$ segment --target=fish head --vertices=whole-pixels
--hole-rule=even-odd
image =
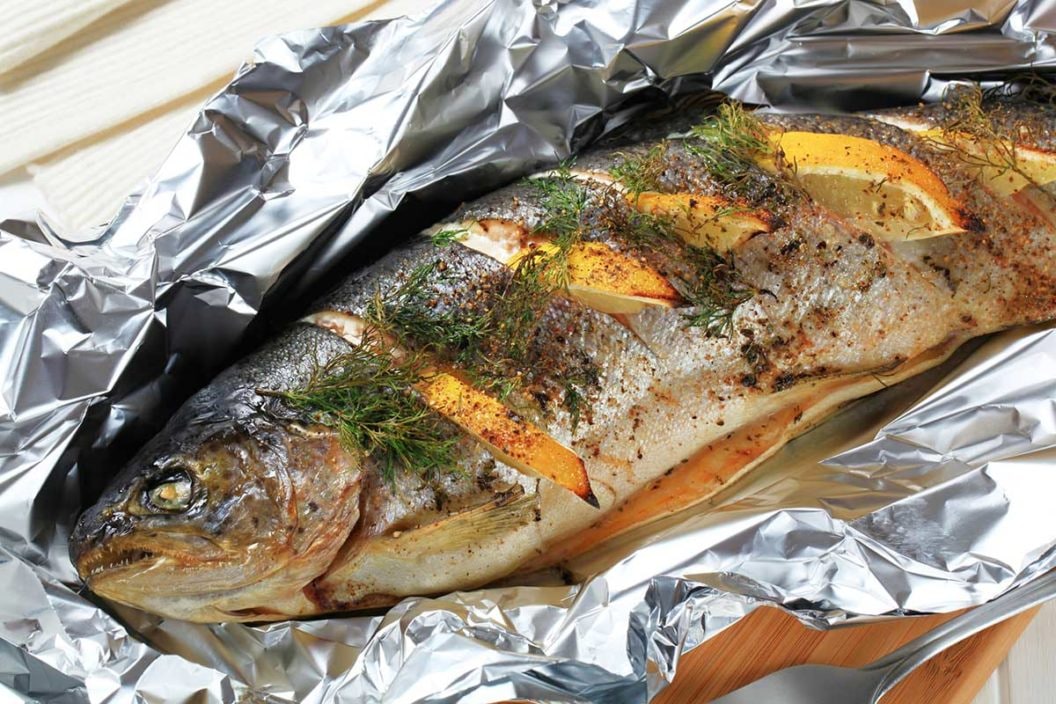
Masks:
[[[71,556],[81,577],[95,593],[111,600],[168,616],[194,621],[265,620],[311,613],[309,582],[324,572],[358,519],[359,459],[343,447],[336,433],[321,427],[306,427],[253,414],[210,420],[180,418],[181,413],[124,468],[96,504],[82,514],[71,537]]]

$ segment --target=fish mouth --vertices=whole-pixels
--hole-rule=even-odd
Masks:
[[[207,564],[223,563],[224,553],[209,541],[197,540],[188,545],[179,543],[169,546],[166,541],[150,541],[148,546],[139,541],[134,542],[124,541],[100,545],[84,552],[76,559],[76,567],[82,579],[91,585],[100,581],[119,578],[124,582],[134,581],[139,577],[158,567],[170,569],[191,569]]]
[[[159,552],[138,547],[108,548],[104,547],[91,552],[81,557],[77,562],[77,569],[82,578],[87,582],[97,581],[100,577],[114,575],[134,569],[138,571],[154,565],[166,556]]]
[[[82,554],[76,561],[76,567],[82,579],[95,594],[107,600],[167,617],[193,622],[210,623],[225,621],[256,622],[282,620],[307,612],[311,605],[302,592],[302,584],[284,592],[281,585],[264,597],[258,588],[272,575],[266,574],[246,574],[241,570],[242,562],[224,555],[195,555],[163,545],[147,547],[126,544],[101,546]],[[221,579],[216,578],[215,572],[223,574]]]

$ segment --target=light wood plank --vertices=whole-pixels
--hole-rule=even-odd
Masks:
[[[1051,602],[1043,606],[1039,614],[1010,652],[1001,685],[1002,699],[996,700],[1001,704],[1050,704],[1056,700],[1056,668],[1053,663],[1056,656],[1056,602]]]
[[[874,660],[940,624],[956,614],[901,619],[822,632],[806,628],[778,609],[764,608],[755,612],[736,625],[682,658],[674,683],[654,700],[659,704],[709,701],[774,671],[796,664],[813,663],[859,666]],[[884,700],[884,704],[918,704],[923,701],[950,704],[969,704],[1033,617],[1035,609],[1001,623],[949,649],[924,665],[891,692]]]

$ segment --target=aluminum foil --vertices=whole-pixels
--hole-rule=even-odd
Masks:
[[[1052,566],[1056,536],[1049,498],[1056,489],[1056,332],[1036,330],[999,338],[959,365],[953,377],[916,403],[936,375],[885,391],[792,444],[709,510],[667,520],[573,566],[579,586],[508,586],[402,603],[383,614],[266,626],[197,626],[98,605],[80,588],[65,551],[69,528],[81,505],[207,373],[215,372],[239,344],[284,315],[336,272],[364,262],[364,246],[387,247],[442,209],[568,154],[657,99],[709,86],[748,101],[788,110],[866,109],[938,97],[949,80],[1056,66],[1056,2],[773,1],[451,0],[418,17],[291,33],[262,42],[228,86],[208,102],[160,170],[107,227],[80,233],[57,233],[42,215],[0,217],[0,686],[20,701],[81,702],[383,701],[480,702],[508,698],[572,701],[645,701],[672,678],[679,655],[763,604],[778,604],[813,625],[959,608],[990,599]]]

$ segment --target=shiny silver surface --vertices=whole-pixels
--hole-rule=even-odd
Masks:
[[[294,33],[264,41],[228,87],[211,100],[160,170],[103,232],[55,233],[42,221],[0,222],[0,575],[0,636],[6,672],[33,662],[37,697],[98,702],[236,700],[250,693],[266,701],[491,701],[507,697],[568,701],[643,701],[672,678],[678,656],[767,600],[816,625],[916,611],[946,611],[986,601],[1052,566],[1053,439],[1056,435],[1056,337],[1048,330],[1006,335],[963,364],[957,377],[912,408],[934,377],[871,399],[782,452],[712,511],[669,521],[572,567],[583,586],[506,587],[405,602],[383,614],[261,627],[203,627],[101,608],[82,594],[66,555],[66,535],[86,493],[98,490],[126,452],[187,393],[194,375],[218,369],[260,311],[300,297],[324,274],[357,265],[354,246],[366,238],[381,244],[401,233],[380,223],[409,196],[439,208],[559,158],[628,115],[623,100],[653,86],[672,94],[710,82],[719,90],[784,109],[871,108],[936,98],[952,75],[1056,64],[1056,5],[1042,0],[1012,3],[838,2],[529,2],[453,0],[422,17]],[[41,680],[49,667],[69,677]]]

